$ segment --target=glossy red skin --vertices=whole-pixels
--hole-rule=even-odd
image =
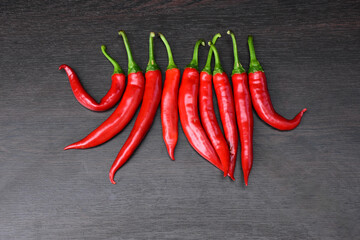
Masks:
[[[253,117],[251,100],[251,96],[249,90],[247,75],[245,72],[240,74],[233,74],[232,78],[234,93],[234,98],[237,121],[238,128],[240,133],[241,156],[242,172],[243,170],[245,184],[248,185],[248,179],[253,163]]]
[[[174,150],[177,143],[178,137],[178,94],[180,78],[180,70],[177,68],[167,69],[166,74],[163,90],[161,102],[161,117],[163,138],[169,155],[172,160],[174,160]]]
[[[207,136],[205,131],[202,126],[200,120],[198,113],[198,107],[199,77],[199,73],[197,69],[191,68],[186,68],[183,73],[182,79],[179,91],[179,96],[178,100],[180,120],[183,130],[189,142],[194,149],[203,157],[218,168],[223,171],[221,163],[210,141]]]
[[[228,175],[234,180],[234,172],[236,161],[238,149],[238,135],[236,123],[236,116],[233,96],[233,92],[231,87],[230,82],[225,72],[222,73],[218,73],[213,76],[214,87],[217,98],[220,114],[220,116],[222,123],[226,140],[228,144],[230,152],[230,159],[229,170]]]
[[[69,79],[70,85],[72,89],[73,93],[80,104],[86,108],[93,111],[105,111],[113,107],[120,99],[124,91],[125,83],[125,75],[121,73],[113,74],[112,77],[112,83],[110,88],[106,94],[101,100],[100,103],[96,102],[86,91],[83,87],[76,74],[74,70],[67,65],[64,64],[59,67],[59,69],[64,69]]]
[[[213,102],[212,81],[212,75],[211,75],[204,71],[203,70],[200,74],[199,104],[199,108],[202,125],[216,152],[219,157],[224,170],[224,176],[226,176],[228,172],[229,166],[230,156],[229,147],[223,135],[215,114]]]
[[[142,72],[138,72],[136,73],[132,73],[128,75],[128,81],[126,89],[122,99],[118,106],[115,110],[102,124],[83,139],[68,146],[63,150],[74,149],[82,149],[89,148],[97,146],[106,142],[118,134],[127,125],[134,115],[143,98],[144,88],[145,82],[144,77]]]
[[[145,90],[143,98],[143,102],[136,120],[132,130],[130,134],[117,156],[110,170],[109,175],[110,181],[115,185],[114,176],[116,172],[122,165],[126,163],[146,135],[151,126],[161,99],[162,83],[161,70],[147,71],[145,75],[146,81]]]
[[[265,73],[261,71],[258,71],[253,73],[249,73],[248,78],[249,76],[249,87],[251,95],[254,108],[261,119],[271,126],[279,130],[291,130],[295,128],[299,125],[304,112],[308,109],[305,108],[294,117],[294,118],[290,120],[283,117],[276,112],[273,107],[270,96],[268,91],[266,78]]]

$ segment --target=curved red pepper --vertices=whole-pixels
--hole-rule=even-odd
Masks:
[[[141,107],[137,118],[133,128],[128,138],[121,149],[114,162],[109,172],[109,177],[111,182],[115,185],[114,176],[117,170],[127,161],[138,146],[146,135],[151,126],[161,99],[161,93],[162,81],[161,72],[159,68],[155,62],[153,54],[153,37],[156,35],[151,31],[149,42],[149,62],[147,67],[147,71],[145,75],[146,81],[145,85],[145,89],[142,106]]]
[[[200,119],[198,113],[198,101],[199,83],[198,60],[198,49],[200,44],[204,44],[204,40],[198,40],[195,46],[194,51],[193,58],[191,62],[185,69],[183,73],[182,80],[179,91],[179,100],[178,98],[180,120],[184,133],[192,147],[203,157],[211,163],[221,170],[223,170],[221,163],[218,157],[201,124]]]
[[[172,160],[174,160],[174,150],[177,143],[178,137],[178,108],[177,104],[179,84],[180,80],[180,71],[175,64],[173,58],[170,46],[167,41],[165,37],[159,32],[160,39],[161,38],[165,45],[168,53],[169,62],[166,73],[163,90],[161,102],[161,117],[163,138],[169,155]]]
[[[210,47],[206,64],[200,75],[199,103],[199,108],[201,120],[203,126],[211,143],[220,159],[224,172],[224,177],[227,175],[229,167],[230,156],[229,147],[223,135],[215,114],[213,102],[212,81],[211,63],[212,55],[212,50]],[[217,38],[221,37],[221,34],[217,34],[212,38],[212,43],[215,44]]]
[[[78,102],[86,108],[93,111],[105,111],[109,109],[115,105],[120,99],[124,90],[125,84],[125,76],[123,71],[117,62],[109,56],[106,52],[106,47],[102,44],[101,49],[106,58],[113,64],[114,68],[114,72],[112,76],[112,83],[110,88],[106,94],[101,100],[100,103],[96,102],[86,91],[83,87],[76,74],[74,70],[68,66],[69,65],[64,64],[59,67],[59,70],[64,69],[69,79],[70,84],[72,91]]]
[[[141,102],[143,97],[144,89],[145,82],[143,74],[141,70],[138,65],[134,62],[128,42],[128,40],[124,32],[120,30],[119,34],[123,37],[127,52],[129,64],[128,71],[128,81],[126,89],[123,97],[115,111],[97,128],[93,131],[87,136],[83,139],[68,146],[64,148],[64,150],[73,149],[81,149],[94,147],[104,143],[112,138],[118,134],[129,122],[132,118]]]
[[[307,109],[305,108],[300,112],[292,119],[290,120],[283,117],[274,110],[268,90],[267,85],[265,74],[260,64],[256,58],[255,52],[253,44],[253,37],[249,35],[248,42],[250,55],[249,78],[249,84],[252,100],[253,105],[257,113],[261,119],[271,126],[279,130],[291,130],[297,127],[300,123],[303,114]]]
[[[215,91],[217,98],[220,112],[220,116],[222,123],[224,131],[225,137],[228,143],[230,151],[230,164],[231,168],[229,172],[229,175],[233,180],[234,176],[234,170],[236,162],[237,155],[238,149],[238,134],[236,124],[236,116],[233,96],[233,92],[228,78],[226,73],[224,72],[220,63],[219,56],[216,48],[210,41],[209,44],[212,49],[214,53],[215,61],[215,65],[213,75],[213,79]]]
[[[244,179],[245,185],[248,185],[248,179],[253,163],[253,117],[251,99],[248,84],[247,74],[245,70],[239,62],[238,57],[236,40],[234,34],[229,30],[227,33],[231,35],[233,44],[234,60],[234,67],[232,73],[232,78],[234,94],[235,110],[236,110],[237,122],[240,135],[241,149],[241,158],[242,170],[244,175]]]

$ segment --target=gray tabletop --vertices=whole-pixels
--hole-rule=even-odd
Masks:
[[[1,73],[0,80],[0,125],[0,239],[342,239],[355,239],[359,237],[359,213],[360,74],[359,63],[360,41],[359,1],[312,1],[295,4],[291,1],[147,1],[105,1],[5,1],[0,4]],[[162,137],[160,109],[147,136],[128,162],[115,174],[116,186],[109,183],[108,170],[131,130],[136,118],[118,135],[110,141],[94,149],[62,151],[65,146],[84,137],[106,119],[115,108],[103,113],[89,111],[80,105],[73,96],[66,74],[57,68],[62,64],[67,64],[74,68],[87,91],[98,100],[107,92],[111,82],[112,67],[103,56],[100,49],[101,44],[105,44],[110,54],[127,70],[127,60],[123,41],[117,33],[121,28],[127,33],[136,62],[145,70],[148,58],[148,37],[150,31],[162,32],[170,42],[177,65],[182,69],[190,62],[194,44],[200,37],[209,40],[217,32],[223,33],[217,44],[224,70],[230,75],[233,63],[232,44],[226,30],[231,29],[236,33],[241,63],[248,69],[247,35],[252,34],[255,40],[256,53],[267,75],[269,89],[275,110],[286,117],[291,118],[304,107],[308,108],[299,127],[292,131],[282,132],[269,127],[254,114],[254,163],[249,182],[245,188],[238,157],[234,181],[222,177],[221,173],[193,150],[179,125],[179,139],[175,152],[175,162],[168,157]],[[164,74],[167,64],[166,50],[158,37],[155,41],[156,59]],[[208,47],[202,47],[199,54],[200,68],[204,66]]]

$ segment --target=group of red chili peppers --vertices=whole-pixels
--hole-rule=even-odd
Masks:
[[[239,130],[241,150],[241,161],[245,184],[247,185],[249,175],[253,162],[253,120],[252,105],[261,119],[273,127],[280,130],[291,130],[298,126],[306,109],[304,109],[291,120],[284,118],[275,111],[272,105],[264,72],[255,55],[252,36],[247,37],[250,55],[250,62],[248,75],[238,60],[237,46],[235,36],[231,31],[226,32],[232,37],[234,57],[234,67],[232,73],[232,88],[229,80],[220,63],[215,43],[221,35],[217,33],[209,44],[210,48],[204,69],[199,74],[198,67],[198,51],[200,44],[205,45],[203,40],[198,40],[195,45],[192,60],[183,72],[180,88],[180,71],[174,62],[170,46],[162,33],[158,33],[166,48],[169,60],[163,90],[161,71],[154,59],[153,44],[155,33],[151,32],[149,40],[149,61],[146,69],[145,78],[140,68],[134,61],[125,31],[118,31],[123,38],[128,58],[128,76],[127,85],[125,90],[125,74],[117,62],[106,53],[106,46],[100,46],[105,57],[114,65],[111,88],[98,104],[86,91],[82,86],[75,72],[68,65],[61,65],[58,69],[64,69],[68,76],[72,90],[77,100],[85,107],[94,111],[105,111],[112,107],[122,98],[117,108],[102,124],[83,139],[68,146],[64,149],[82,149],[94,147],[104,143],[122,131],[132,118],[141,102],[141,107],[135,123],[129,136],[117,156],[109,172],[110,181],[115,185],[114,176],[116,172],[130,157],[146,135],[151,126],[158,107],[161,101],[161,117],[163,137],[170,158],[174,161],[174,151],[178,138],[178,115],[185,134],[192,147],[203,157],[223,172],[227,176],[234,180],[234,173],[238,149],[238,130]],[[212,84],[214,84],[224,135],[217,121],[213,105]],[[212,53],[215,58],[215,64],[213,72],[211,70]]]

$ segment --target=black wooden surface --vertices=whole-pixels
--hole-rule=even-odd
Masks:
[[[359,55],[360,49],[360,1],[310,1],[303,3],[292,1],[135,1],[18,1],[3,0],[0,6],[1,71],[0,90],[0,164],[0,239],[355,239],[359,237],[360,103]],[[216,42],[224,68],[230,75],[233,62],[231,39],[225,33],[229,28],[236,33],[241,63],[248,68],[247,34],[253,34],[258,58],[267,74],[269,89],[275,109],[289,119],[304,107],[309,108],[299,127],[293,131],[281,132],[271,128],[254,115],[254,164],[248,187],[244,187],[239,161],[236,168],[236,182],[223,178],[220,173],[191,148],[181,129],[173,163],[169,158],[162,139],[159,109],[150,132],[131,159],[115,174],[116,186],[108,181],[108,170],[132,128],[135,117],[122,133],[107,143],[94,149],[63,151],[63,147],[84,137],[110,115],[113,110],[103,113],[90,112],[75,100],[64,72],[57,69],[60,64],[68,64],[76,70],[85,88],[99,101],[109,87],[112,67],[102,55],[99,45],[106,44],[111,55],[127,70],[127,60],[122,40],[116,33],[120,28],[127,32],[135,59],[144,70],[148,59],[148,35],[150,31],[162,32],[171,44],[176,63],[183,69],[191,60],[192,49],[196,40],[202,38],[209,40],[218,31],[224,36]],[[167,63],[167,56],[163,45],[158,37],[155,42],[156,59],[164,73]],[[200,68],[204,67],[208,46],[200,49]]]

